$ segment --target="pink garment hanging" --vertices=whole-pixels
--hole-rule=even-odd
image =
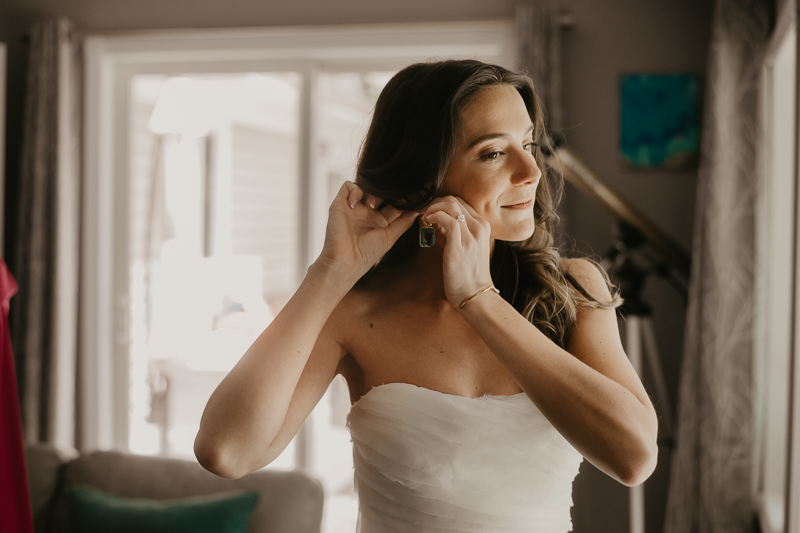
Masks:
[[[33,533],[32,515],[25,461],[22,428],[8,320],[10,298],[17,292],[18,288],[4,261],[0,258],[0,303],[2,307],[2,317],[0,317],[0,532]]]

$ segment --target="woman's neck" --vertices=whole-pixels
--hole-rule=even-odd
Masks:
[[[410,257],[404,262],[403,269],[407,280],[414,285],[415,289],[420,296],[432,300],[446,300],[444,288],[443,271],[443,246],[437,244],[432,247],[420,249],[417,253]]]
[[[405,279],[410,283],[414,284],[416,290],[421,297],[436,301],[446,301],[443,274],[443,262],[444,246],[438,243],[431,247],[423,248],[403,262],[402,267]],[[491,244],[492,251],[494,247],[494,239]]]

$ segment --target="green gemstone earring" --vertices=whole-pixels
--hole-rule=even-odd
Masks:
[[[421,222],[421,226],[419,230],[419,242],[421,247],[430,247],[434,246],[435,242],[435,231],[431,223],[427,222]]]

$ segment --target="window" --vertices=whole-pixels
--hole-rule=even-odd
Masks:
[[[296,285],[298,252],[299,189],[298,160],[298,111],[300,76],[290,73],[195,74],[187,76],[141,75],[131,78],[130,114],[129,233],[128,237],[130,342],[129,347],[129,448],[135,452],[193,456],[192,445],[204,404],[211,392],[268,323]]]

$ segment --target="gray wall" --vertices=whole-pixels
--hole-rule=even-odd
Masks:
[[[697,172],[627,171],[617,160],[618,119],[618,77],[623,72],[693,72],[704,74],[712,0],[562,0],[565,7],[575,13],[576,27],[564,35],[564,100],[567,143],[585,162],[678,242],[690,248]],[[62,14],[72,19],[83,32],[168,28],[187,28],[498,19],[512,17],[512,0],[407,0],[400,2],[365,0],[311,0],[288,2],[273,0],[115,0],[5,0],[0,6],[0,40],[9,43],[9,69],[7,143],[7,208],[10,221],[15,213],[26,51],[22,38],[33,17]],[[627,491],[586,464],[575,485],[575,531],[579,533],[621,532],[627,529]],[[683,303],[662,281],[651,280],[645,294],[654,307],[654,320],[673,405],[676,394],[684,315]],[[562,214],[580,252],[603,254],[611,244],[611,218],[569,187]],[[648,532],[661,531],[669,462],[667,453],[662,453],[659,468],[647,485]],[[6,223],[6,243],[14,246],[14,226]],[[7,247],[7,259],[13,250]]]
[[[566,2],[576,13],[576,27],[564,37],[564,101],[567,144],[597,173],[670,236],[690,250],[697,172],[632,171],[625,168],[618,159],[618,82],[620,74],[635,72],[694,72],[704,78],[712,2],[688,0],[606,1],[572,0]],[[575,489],[575,500],[588,512],[575,514],[575,531],[622,532],[627,526],[626,490],[585,463]],[[663,280],[650,279],[644,297],[653,307],[653,321],[674,412],[685,315],[683,301]],[[582,252],[602,255],[612,244],[612,219],[601,209],[568,186],[563,214],[569,232]],[[662,446],[658,469],[646,484],[647,532],[661,531],[668,478],[669,448]],[[652,396],[649,375],[645,374],[645,384]]]

